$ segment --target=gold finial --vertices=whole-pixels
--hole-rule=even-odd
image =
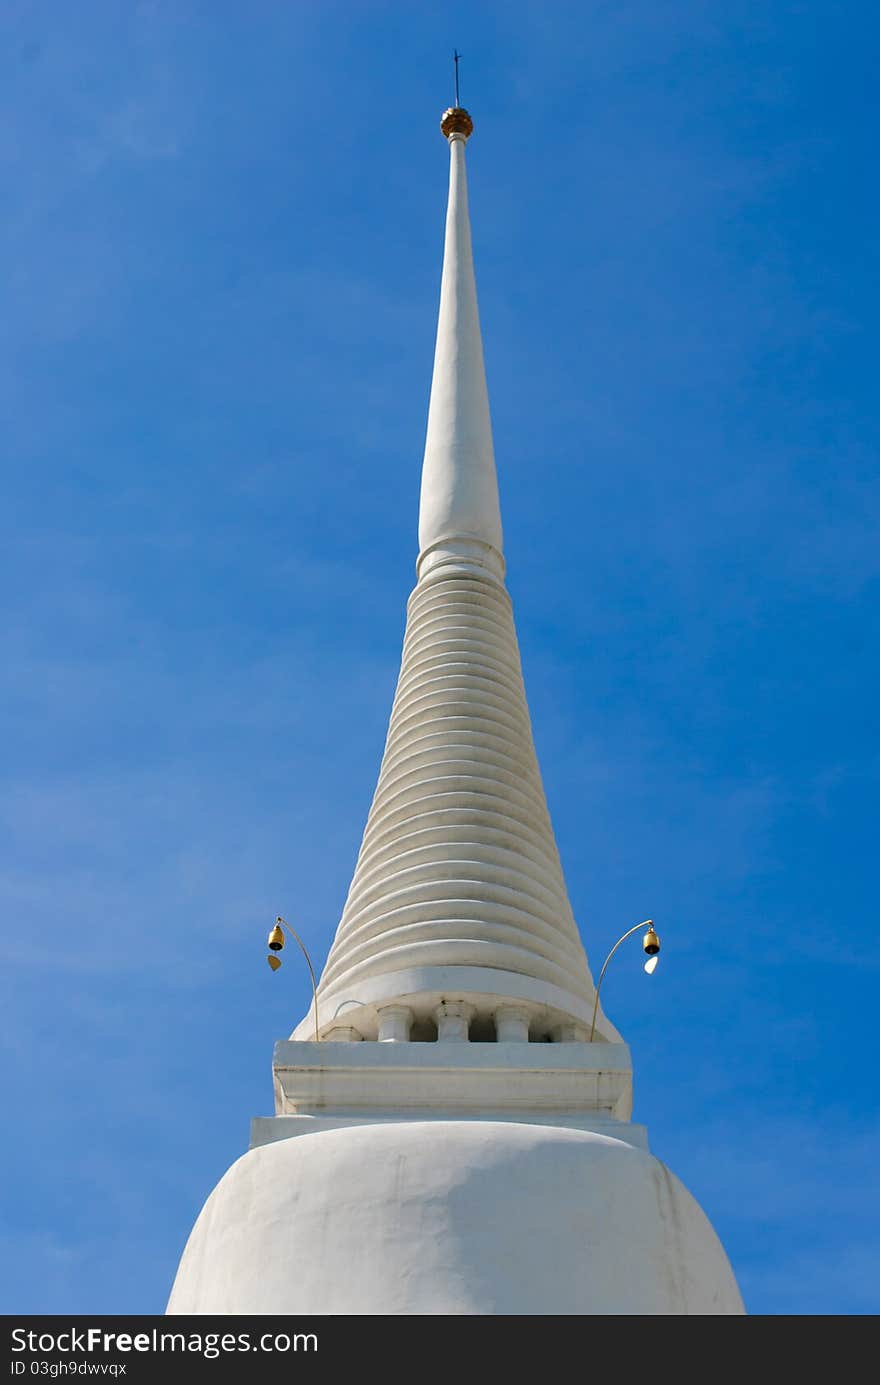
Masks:
[[[462,133],[467,139],[472,133],[474,128],[472,119],[466,109],[457,106],[448,108],[443,114],[440,123],[440,129],[447,140],[452,133]]]

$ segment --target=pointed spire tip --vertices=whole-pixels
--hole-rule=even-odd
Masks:
[[[466,139],[472,134],[474,127],[473,122],[467,110],[457,106],[448,108],[441,117],[440,128],[444,136],[448,139],[453,134],[461,134]]]

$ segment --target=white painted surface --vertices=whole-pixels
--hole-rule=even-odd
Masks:
[[[376,1039],[378,1031],[378,1010],[384,1001],[404,1002],[420,1021],[431,1017],[440,1000],[469,997],[482,1015],[495,1014],[499,1001],[508,1000],[523,1004],[530,1012],[530,1034],[540,1038],[553,1034],[559,1025],[573,1014],[578,1015],[583,1039],[589,1035],[593,1000],[536,978],[498,968],[467,966],[412,966],[381,972],[347,996],[324,991],[322,982],[319,994],[319,1021],[322,1037],[328,1037],[333,1025],[355,1020],[364,1038]],[[600,1004],[597,1023],[597,1038],[616,1043],[624,1041],[605,1016]],[[293,1038],[312,1042],[314,1034],[313,1009],[312,1005],[294,1032]]]
[[[363,1037],[360,1032],[352,1027],[344,1025],[338,1025],[329,1029],[326,1034],[326,1040],[332,1043],[337,1043],[360,1042]]]
[[[450,139],[450,180],[438,325],[422,478],[419,526],[420,555],[418,572],[424,573],[432,563],[458,554],[503,576],[502,530],[471,244],[465,163],[465,137],[454,134]],[[456,549],[454,540],[472,541]]]
[[[566,1022],[554,1027],[552,1034],[553,1041],[559,1043],[590,1042],[590,1030],[589,1026]]]
[[[528,1042],[529,1036],[530,1014],[524,1006],[502,1005],[497,1008],[495,1012],[497,1043],[514,1042]]]
[[[457,1000],[444,1000],[435,1008],[434,1017],[437,1027],[437,1043],[456,1042],[467,1042],[469,1038],[469,1026],[476,1013],[476,1008],[468,1002]]]
[[[597,1315],[739,1314],[744,1309],[722,1246],[695,1201],[660,1162],[630,1145],[593,1132],[516,1123],[431,1121],[345,1127],[272,1143],[250,1151],[233,1166],[209,1198],[186,1247],[167,1309],[170,1314],[458,1315],[462,1314]]]
[[[489,1112],[521,1113],[596,1114],[628,1122],[632,1111],[632,1073],[630,1052],[625,1044],[500,1042],[470,1044],[454,1033],[434,1043],[381,1042],[364,1044],[284,1041],[276,1045],[273,1066],[276,1114],[409,1113],[419,1115],[485,1114]],[[449,1023],[461,1019],[460,1015],[448,1015]]]
[[[378,1033],[377,1037],[379,1042],[409,1042],[413,1020],[413,1011],[408,1007],[397,1003],[377,1008],[378,1026]]]
[[[531,1001],[535,1009],[553,1006],[547,1023],[589,1022],[595,990],[567,893],[534,746],[509,595],[499,583],[480,575],[439,570],[420,582],[410,598],[401,669],[381,768],[350,890],[319,986],[320,1023],[346,1022],[375,1038],[375,1019],[368,1007],[400,1000],[419,1012],[418,995],[471,1001],[480,1010],[479,995],[499,991],[500,978],[515,976],[520,984],[500,986],[500,998]],[[620,1038],[600,1013],[598,1032],[609,1039]],[[447,975],[456,968],[470,972],[468,987]]]
[[[490,1109],[479,1112],[451,1112],[442,1117],[449,1120],[477,1122],[505,1122],[571,1129],[597,1133],[649,1152],[649,1144],[646,1127],[637,1123],[605,1117],[601,1114],[564,1114],[559,1111],[528,1113]],[[364,1125],[407,1123],[428,1117],[406,1112],[376,1110],[367,1112],[339,1114],[304,1114],[252,1118],[249,1145],[251,1149],[280,1140],[300,1137],[328,1130]]]

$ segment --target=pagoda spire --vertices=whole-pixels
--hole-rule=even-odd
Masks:
[[[504,584],[501,521],[471,246],[464,155],[474,123],[464,108],[447,109],[440,124],[450,148],[450,186],[434,368],[422,476],[417,584],[409,600],[402,661],[379,778],[345,907],[318,989],[318,1024],[323,1038],[466,1038],[470,1034],[586,1040],[596,993],[565,886],[532,736],[510,599]],[[596,1034],[612,1043],[621,1039],[599,1008]],[[310,1038],[315,1017],[310,1013],[295,1035]]]
[[[632,1066],[628,1047],[603,1015],[570,907],[534,749],[510,600],[503,581],[500,522],[464,189],[464,142],[473,126],[458,102],[443,118],[452,164],[443,284],[423,483],[419,577],[408,603],[402,661],[381,768],[348,898],[309,1016],[273,1053],[275,1115],[252,1122],[250,1149],[232,1165],[206,1201],[184,1250],[167,1309],[169,1315],[417,1316],[730,1315],[745,1311],[729,1263],[704,1214],[671,1172],[648,1153],[645,1127],[632,1124]],[[217,1063],[208,1051],[205,1085],[218,1089]]]

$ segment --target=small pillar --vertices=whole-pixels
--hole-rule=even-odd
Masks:
[[[513,1005],[498,1006],[495,1013],[496,1037],[498,1042],[528,1042],[530,1017],[529,1011],[524,1007]]]
[[[438,1041],[468,1041],[469,1033],[469,1025],[476,1012],[475,1007],[466,1001],[443,1001],[435,1008],[434,1015],[438,1030]]]
[[[363,1037],[357,1029],[351,1026],[339,1025],[335,1025],[322,1036],[324,1041],[331,1042],[355,1042],[362,1041]]]
[[[571,1021],[566,1021],[556,1026],[552,1031],[552,1040],[557,1043],[580,1042],[588,1042],[589,1030],[581,1024]]]
[[[378,1042],[408,1042],[413,1021],[413,1012],[409,1007],[397,1004],[391,1004],[386,1006],[379,1007],[377,1011],[379,1024],[378,1035]]]

